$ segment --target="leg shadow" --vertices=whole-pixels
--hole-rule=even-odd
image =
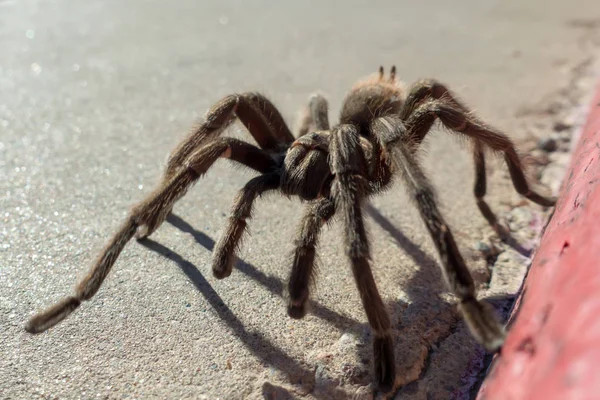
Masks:
[[[529,249],[523,246],[512,236],[510,232],[507,232],[505,236],[501,237],[502,242],[504,243],[516,251],[521,255],[527,258],[531,258],[533,251],[533,249]]]
[[[314,384],[315,376],[313,371],[285,353],[262,336],[260,332],[249,332],[222,300],[218,294],[193,264],[161,244],[150,239],[143,239],[138,242],[146,248],[158,253],[176,263],[181,270],[190,280],[221,318],[229,327],[251,353],[265,363],[285,373],[288,377],[291,384],[303,386],[310,390]],[[338,388],[330,387],[328,393],[342,395]]]
[[[413,391],[418,390],[419,381],[426,376],[431,362],[431,351],[441,345],[444,340],[457,331],[458,324],[464,324],[454,302],[449,302],[441,298],[440,294],[449,291],[444,282],[438,261],[427,254],[408,238],[374,207],[370,204],[365,207],[367,214],[373,218],[377,224],[391,235],[402,249],[412,258],[419,268],[403,288],[411,300],[410,304],[404,305],[400,303],[390,305],[394,320],[398,320],[395,355],[398,362],[398,374],[403,377],[402,388],[398,393],[401,399],[403,394],[408,396]],[[485,298],[496,310],[505,321],[515,299],[513,295]],[[483,376],[493,356],[485,352],[472,336],[470,340],[477,353],[481,355],[483,367],[480,371],[475,371]],[[420,384],[435,387],[442,387],[448,383],[444,381],[444,376],[432,377]],[[513,238],[513,246],[519,245]],[[474,388],[481,383],[476,382]]]
[[[315,316],[328,322],[338,329],[342,331],[360,332],[364,325],[353,319],[340,314],[321,305],[314,301],[310,302],[310,313]],[[234,264],[234,267],[248,277],[257,282],[274,294],[283,297],[284,291],[284,285],[282,281],[275,277],[267,275],[248,262],[240,259]],[[203,232],[197,230],[183,219],[176,215],[170,214],[167,219],[168,222],[183,232],[188,233],[194,238],[196,242],[208,250],[212,251],[216,242]]]
[[[412,301],[418,301],[423,298],[424,292],[440,292],[447,289],[443,285],[443,278],[437,260],[426,253],[417,245],[404,235],[404,233],[397,228],[371,204],[367,204],[365,208],[367,214],[383,229],[390,234],[396,242],[413,260],[415,264],[419,267],[416,274],[411,278],[410,282],[404,289]]]

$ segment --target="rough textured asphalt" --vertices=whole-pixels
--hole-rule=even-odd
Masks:
[[[175,208],[175,214],[145,243],[131,242],[98,294],[62,323],[44,335],[30,336],[22,328],[30,314],[68,294],[132,205],[152,189],[172,148],[213,102],[232,92],[259,90],[271,97],[291,124],[311,93],[320,89],[331,100],[331,116],[335,118],[345,92],[357,78],[394,63],[404,81],[433,76],[449,84],[485,120],[509,133],[517,141],[528,140],[525,124],[548,117],[534,111],[540,102],[567,84],[573,70],[588,55],[579,42],[585,30],[599,27],[600,4],[596,0],[504,2],[385,1],[367,2],[167,1],[0,1],[0,368],[0,398],[262,398],[371,396],[370,343],[366,321],[342,248],[338,224],[325,231],[320,248],[321,263],[311,314],[299,322],[287,317],[283,297],[300,204],[274,195],[259,202],[236,270],[227,280],[217,281],[210,272],[211,249],[225,222],[233,195],[253,175],[220,161]],[[400,391],[397,398],[450,398],[469,389],[469,375],[482,352],[465,330],[441,281],[435,252],[421,221],[400,186],[373,200],[369,218],[376,279],[398,330],[396,349],[400,383],[421,380]],[[472,245],[490,233],[472,198],[473,169],[466,148],[441,131],[429,140],[423,162],[439,192],[442,207],[479,281],[486,281],[486,267]],[[501,163],[491,165],[490,202],[501,215],[516,198]],[[486,291],[487,297],[515,291],[518,280]]]

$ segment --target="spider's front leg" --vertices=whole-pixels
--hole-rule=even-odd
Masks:
[[[249,181],[238,194],[233,204],[231,216],[222,235],[216,245],[213,255],[213,264],[212,268],[214,276],[219,279],[223,279],[231,274],[235,257],[235,252],[238,247],[247,226],[246,220],[251,218],[253,204],[257,197],[268,191],[279,189],[281,177],[277,171],[272,173],[261,175]]]
[[[362,213],[362,204],[368,191],[368,183],[365,177],[366,165],[365,158],[360,146],[358,130],[353,125],[341,125],[332,131],[330,142],[331,168],[335,176],[332,186],[332,194],[335,200],[336,209],[341,212],[345,228],[344,237],[345,251],[351,263],[353,273],[368,320],[374,334],[373,344],[375,376],[381,390],[387,392],[393,388],[395,381],[395,371],[394,348],[389,317],[377,288],[371,269],[369,243]]]
[[[385,152],[391,156],[391,160],[396,172],[400,173],[418,210],[428,229],[441,258],[443,275],[452,292],[460,299],[460,308],[464,318],[474,337],[489,351],[495,351],[503,344],[505,332],[502,326],[488,305],[477,300],[474,283],[470,273],[454,239],[449,227],[443,218],[438,208],[434,191],[432,187],[409,148],[404,143],[406,130],[400,118],[390,117],[383,117],[375,120],[370,128],[383,147]]]
[[[309,201],[326,194],[322,192],[326,182],[331,176],[327,159],[328,135],[325,131],[302,136],[292,144],[284,159],[282,168],[276,172],[258,177],[250,181],[238,195],[232,209],[232,215],[223,234],[215,247],[213,262],[213,275],[221,280],[231,274],[236,250],[247,225],[246,220],[250,218],[254,200],[264,192],[279,189],[286,195],[296,195]],[[305,304],[308,297],[308,287],[312,273],[317,238],[322,223],[333,215],[334,207],[324,199],[316,201],[303,221],[289,285],[290,291],[290,303],[287,311],[292,317],[301,318],[305,313]]]
[[[287,310],[290,317],[297,319],[302,318],[306,315],[307,309],[306,305],[309,298],[309,289],[314,276],[314,267],[316,255],[316,249],[322,225],[327,223],[335,213],[335,204],[330,198],[323,198],[312,202],[307,206],[305,214],[298,229],[292,269],[288,283],[289,301]]]
[[[319,193],[325,181],[317,177],[331,178],[327,160],[328,148],[328,135],[325,131],[329,131],[328,108],[328,103],[323,95],[316,93],[311,96],[299,129],[299,138],[292,146],[285,163],[285,168],[297,169],[296,173],[286,174],[288,191],[292,191],[301,186],[309,189],[303,190],[304,196],[325,196],[311,202],[306,208],[297,232],[292,268],[288,283],[289,300],[287,310],[290,317],[297,319],[303,318],[306,314],[310,287],[313,280],[317,245],[321,229],[335,214],[335,202],[329,198],[327,193]],[[310,150],[314,151],[307,157]],[[321,134],[314,132],[321,130]],[[310,131],[314,134],[307,135]]]

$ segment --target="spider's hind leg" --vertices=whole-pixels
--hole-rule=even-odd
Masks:
[[[500,236],[505,236],[505,230],[499,223],[493,212],[484,199],[486,192],[486,178],[484,148],[486,146],[497,152],[503,153],[507,164],[513,185],[518,193],[538,204],[549,207],[555,204],[556,198],[543,196],[531,189],[524,174],[522,165],[513,143],[508,137],[478,120],[469,109],[452,94],[446,86],[434,80],[422,80],[415,84],[408,95],[401,111],[400,116],[407,128],[407,137],[406,142],[413,150],[423,141],[436,119],[440,120],[444,126],[454,132],[464,134],[472,140],[476,177],[474,187],[474,194],[476,198],[478,207],[484,217]]]

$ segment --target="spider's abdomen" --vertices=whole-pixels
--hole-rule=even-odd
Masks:
[[[352,124],[364,128],[375,118],[386,115],[399,113],[404,101],[404,94],[401,86],[394,82],[374,78],[366,81],[360,82],[354,86],[350,92],[346,97],[343,104],[340,119],[341,124]]]

